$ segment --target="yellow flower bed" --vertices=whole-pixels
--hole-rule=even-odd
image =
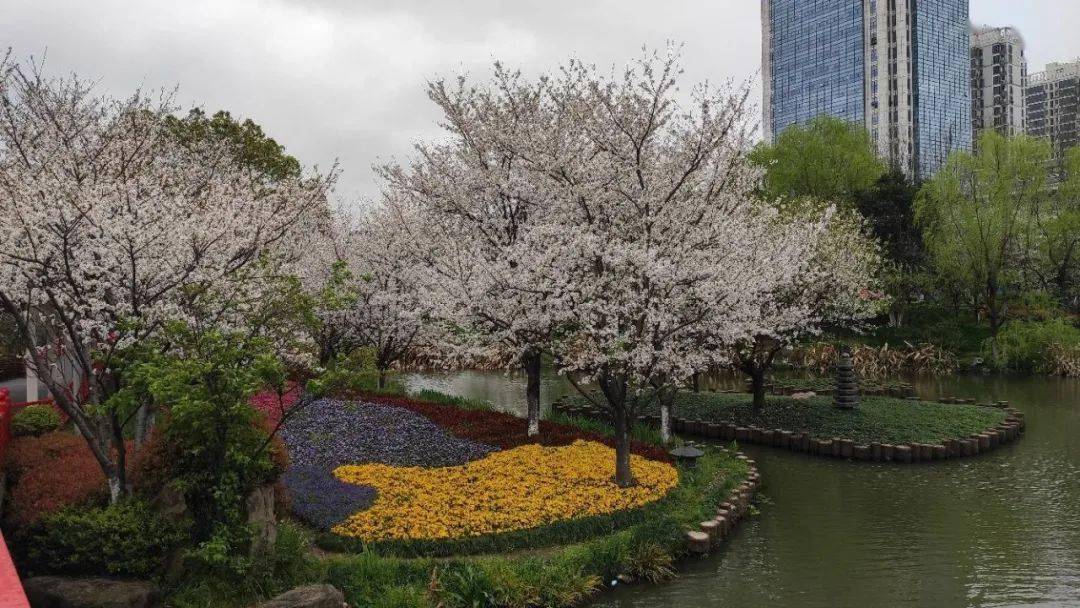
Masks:
[[[397,467],[379,464],[341,466],[333,472],[342,481],[376,488],[378,497],[369,509],[356,513],[332,529],[337,534],[372,541],[398,539],[445,539],[469,537],[532,528],[558,521],[606,514],[642,506],[664,497],[678,483],[678,472],[672,465],[631,455],[631,467],[638,485],[622,490],[613,482],[615,454],[613,449],[598,443],[579,440],[569,446],[551,447],[529,445],[494,453],[483,459],[461,466],[431,469],[419,467]]]

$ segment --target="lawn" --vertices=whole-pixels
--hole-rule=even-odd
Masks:
[[[893,444],[914,443],[936,444],[946,439],[963,437],[980,432],[1004,421],[1007,415],[1003,410],[972,405],[955,405],[890,398],[863,396],[859,407],[851,412],[834,408],[832,396],[819,396],[802,401],[783,396],[769,396],[764,407],[759,411],[753,410],[750,394],[693,393],[685,392],[677,397],[673,415],[681,418],[721,423],[728,422],[740,425],[809,433],[814,437],[824,439],[838,437],[865,444],[876,442]],[[566,401],[570,405],[584,405],[585,401],[578,396]]]

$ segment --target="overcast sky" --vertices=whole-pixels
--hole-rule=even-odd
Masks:
[[[99,92],[124,96],[137,88],[179,88],[179,102],[252,118],[305,164],[327,166],[337,158],[343,171],[337,197],[350,203],[374,196],[379,188],[369,167],[380,160],[405,159],[416,139],[436,137],[438,115],[424,93],[424,81],[440,75],[485,77],[494,58],[532,73],[552,69],[571,55],[607,67],[637,56],[643,44],[660,49],[669,40],[684,44],[684,89],[697,82],[755,79],[760,69],[760,0],[231,0],[5,0],[0,10],[0,45],[9,45],[20,58],[47,56],[46,70],[58,74],[72,72],[99,80]],[[1080,3],[1076,0],[971,0],[974,23],[1017,26],[1026,37],[1031,72],[1041,70],[1047,62],[1080,57]]]

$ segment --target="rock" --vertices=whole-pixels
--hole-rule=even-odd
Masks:
[[[44,576],[26,579],[23,584],[28,599],[33,608],[155,608],[161,605],[161,592],[155,584],[145,581],[125,581],[102,578],[74,578],[54,576]]]
[[[346,608],[343,593],[331,585],[323,584],[295,588],[259,605],[257,608]]]
[[[792,400],[803,401],[808,400],[812,398],[817,396],[817,393],[810,391],[804,392],[799,392],[791,394],[790,397]]]
[[[152,505],[154,510],[168,520],[175,523],[183,521],[188,515],[188,509],[183,494],[173,488],[168,484],[153,498]]]
[[[257,488],[247,497],[246,502],[247,522],[254,532],[251,545],[251,556],[268,554],[276,542],[277,534],[277,520],[275,510],[275,493],[273,485],[265,485]]]

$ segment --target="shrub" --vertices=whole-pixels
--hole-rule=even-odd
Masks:
[[[1050,346],[1048,373],[1061,376],[1072,377],[1080,377],[1080,345],[1076,345],[1068,347],[1059,344],[1055,344]]]
[[[277,541],[271,553],[256,561],[244,576],[239,577],[220,572],[184,572],[184,577],[168,581],[166,590],[169,597],[168,605],[174,608],[246,608],[295,587],[316,583],[326,579],[325,567],[322,561],[312,556],[309,551],[309,540],[304,531],[292,522],[284,521],[279,525]]]
[[[8,520],[17,526],[29,524],[43,516],[51,514],[69,506],[83,505],[104,499],[107,494],[104,475],[84,439],[72,434],[57,431],[37,437],[23,437],[12,442],[8,453],[7,471],[16,479],[10,494]]]
[[[905,342],[901,347],[891,346],[887,343],[879,347],[864,345],[852,345],[852,358],[857,373],[864,378],[878,378],[901,372],[943,375],[951,374],[958,366],[957,356],[933,344],[926,343],[914,344]],[[821,375],[830,375],[837,359],[838,353],[836,343],[819,342],[807,346],[795,349],[786,355],[786,362],[794,368],[811,370]]]
[[[168,416],[162,421],[161,432],[168,452],[169,483],[183,495],[193,515],[192,537],[198,547],[191,552],[192,562],[211,570],[218,569],[242,576],[252,565],[245,555],[251,536],[245,524],[244,499],[253,488],[276,479],[284,462],[274,463],[274,444],[263,425],[264,419],[249,401],[259,387],[280,384],[285,372],[268,343],[259,338],[213,331],[202,332],[180,325],[172,325],[166,335],[174,350],[165,352],[149,351],[127,371],[132,390],[131,401],[146,400],[169,404]]]
[[[69,507],[44,517],[20,533],[16,548],[21,559],[20,568],[24,574],[58,573],[76,575],[101,575],[147,577],[159,573],[165,565],[165,557],[178,547],[187,535],[182,526],[163,519],[155,514],[145,501],[130,500],[105,507]]]
[[[1001,368],[1017,371],[1053,373],[1056,365],[1055,349],[1059,355],[1071,349],[1080,349],[1080,330],[1064,319],[1059,318],[1046,321],[1010,321],[997,336],[997,358],[993,359],[993,343],[988,339],[984,347],[984,358]]]
[[[17,437],[28,436],[38,436],[58,429],[62,423],[60,415],[49,405],[40,404],[27,406],[16,413],[12,420],[11,427],[12,434]]]

